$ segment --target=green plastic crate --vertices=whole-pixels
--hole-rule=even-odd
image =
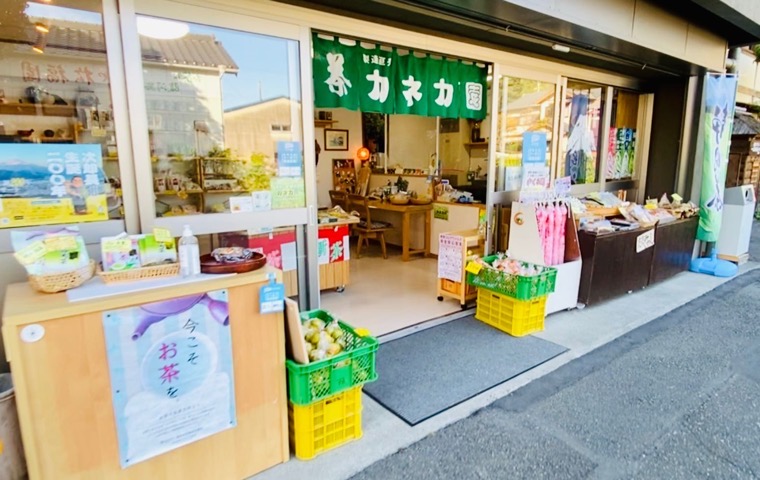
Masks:
[[[379,344],[376,339],[370,336],[359,336],[352,327],[339,320],[339,325],[343,329],[346,348],[343,352],[331,358],[310,363],[306,365],[299,364],[291,360],[286,360],[286,366],[288,373],[288,387],[290,400],[297,405],[307,405],[324,398],[377,379],[375,363],[376,353]],[[328,324],[334,320],[332,315],[323,310],[312,310],[301,313],[301,322],[303,323],[314,318],[319,318]]]
[[[545,271],[537,275],[529,277],[501,272],[483,267],[477,275],[467,272],[467,283],[482,288],[520,300],[531,300],[548,295],[554,292],[557,272],[556,268],[539,266]],[[491,264],[499,255],[492,255],[483,258],[484,262]],[[527,262],[520,262],[526,266],[534,265]]]

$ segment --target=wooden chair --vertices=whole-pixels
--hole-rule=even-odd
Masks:
[[[369,239],[375,239],[379,240],[381,246],[383,258],[387,259],[386,245],[384,235],[384,231],[392,227],[388,222],[371,221],[371,210],[368,203],[368,198],[360,195],[350,194],[348,195],[349,211],[356,211],[359,215],[361,220],[360,223],[352,225],[354,232],[359,236],[357,247],[356,257],[360,259],[360,255],[363,241],[369,248]]]
[[[343,191],[335,190],[330,190],[329,193],[330,198],[332,207],[339,206],[344,210],[347,211],[349,210],[348,200],[348,196],[347,192]]]

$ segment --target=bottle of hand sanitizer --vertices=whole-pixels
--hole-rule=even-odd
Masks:
[[[183,277],[188,277],[200,274],[200,260],[198,239],[193,234],[189,226],[185,224],[179,243],[180,272]]]

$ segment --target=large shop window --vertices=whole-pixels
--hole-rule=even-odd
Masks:
[[[524,181],[528,182],[531,178],[523,177],[537,171],[536,179],[549,179],[548,170],[552,163],[551,153],[553,121],[555,100],[555,84],[533,80],[503,76],[499,79],[500,87],[499,109],[497,117],[497,129],[496,158],[497,164],[496,191],[512,191],[521,189]],[[539,164],[537,169],[532,165],[527,164]],[[542,175],[541,168],[545,169]],[[526,145],[527,140],[531,145]]]
[[[298,42],[239,31],[139,16],[138,23],[142,52],[142,60],[157,216],[250,211],[305,207],[303,164],[300,85]]]
[[[598,163],[602,129],[601,125],[605,98],[605,87],[578,81],[568,80],[564,103],[564,111],[562,121],[562,146],[560,154],[560,176],[570,176],[572,184],[586,184],[599,182],[599,167]]]
[[[0,228],[98,221],[122,217],[117,147],[115,138],[112,103],[100,2],[66,2],[67,8],[45,2],[3,0],[0,14]]]

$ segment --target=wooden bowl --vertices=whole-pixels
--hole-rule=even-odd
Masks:
[[[391,196],[390,199],[390,203],[394,205],[406,205],[409,203],[410,199],[407,197],[397,197]]]
[[[426,205],[432,203],[432,199],[430,198],[412,198],[411,200],[411,204],[416,205]]]
[[[232,263],[225,263],[216,261],[210,254],[205,254],[200,257],[201,269],[201,273],[217,274],[240,273],[253,271],[261,268],[266,265],[266,258],[262,253],[254,252],[253,257],[248,260]]]

